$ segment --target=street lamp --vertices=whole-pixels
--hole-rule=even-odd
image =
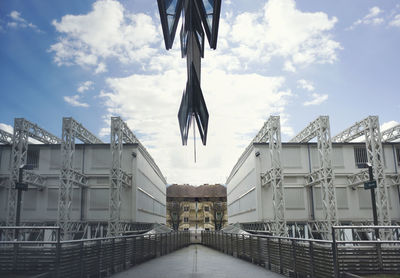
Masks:
[[[26,170],[31,170],[33,169],[33,165],[24,164],[19,167],[18,178],[18,179],[15,185],[15,189],[17,190],[17,202],[16,221],[16,226],[20,226],[21,203],[22,195],[22,191],[27,191],[28,189],[28,183],[23,183],[23,171]],[[19,240],[18,239],[18,228],[16,228],[15,231],[15,239]]]
[[[377,183],[375,179],[374,181],[373,175],[373,171],[372,164],[370,163],[366,163],[365,165],[368,169],[369,177],[369,181],[364,183],[364,189],[366,190],[370,189],[371,194],[371,198],[373,215],[373,222],[376,227],[378,225],[377,212],[376,202],[375,193],[375,188],[377,187]],[[375,233],[376,239],[379,239],[379,233],[378,229],[375,229]]]

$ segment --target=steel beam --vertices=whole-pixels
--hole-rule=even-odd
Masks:
[[[365,141],[367,153],[368,161],[372,166],[374,179],[377,181],[377,188],[376,192],[377,196],[376,200],[378,219],[378,225],[390,225],[391,223],[390,212],[388,198],[388,190],[385,178],[383,160],[382,137],[380,131],[379,120],[378,116],[369,116],[363,120],[354,124],[354,125],[332,138],[336,142],[349,142],[363,135],[365,136]],[[391,236],[387,234],[382,236],[386,238]]]
[[[391,128],[387,129],[383,131],[382,132],[382,142],[391,142],[396,140],[400,138],[400,124],[397,125]]]
[[[271,162],[271,167],[269,171],[261,175],[262,186],[270,184],[272,188],[273,198],[274,220],[273,231],[276,235],[283,236],[287,236],[288,234],[286,223],[285,212],[284,192],[283,177],[283,173],[281,163],[281,156],[282,146],[281,139],[280,116],[270,116],[253,140],[251,144],[256,143],[269,142],[269,151]]]
[[[319,184],[321,185],[321,195],[323,211],[323,219],[318,220],[315,225],[323,234],[328,240],[331,236],[331,229],[332,225],[336,225],[338,223],[337,214],[336,194],[333,182],[334,176],[332,166],[332,160],[331,156],[332,152],[332,146],[330,130],[329,117],[327,116],[320,116],[310,124],[290,141],[300,143],[308,142],[317,136],[317,144],[319,163],[320,168],[306,176],[306,185],[309,186]]]
[[[23,173],[23,182],[36,187],[40,190],[43,190],[46,186],[46,178],[33,172],[34,171],[24,170]]]
[[[123,143],[137,143],[140,145],[139,141],[123,120],[119,117],[111,117],[111,136],[110,145],[112,160],[110,179],[110,188],[109,209],[108,232],[108,236],[117,236],[122,230],[120,214],[121,208],[121,194],[122,186],[131,186],[132,178],[122,170],[122,159]]]
[[[0,143],[11,145],[12,143],[12,137],[13,135],[5,131],[0,129]]]
[[[61,139],[41,128],[37,125],[22,118],[14,118],[14,132],[12,141],[11,164],[11,168],[10,181],[8,185],[7,208],[7,214],[6,223],[10,226],[15,225],[16,215],[17,196],[17,192],[15,189],[15,184],[18,179],[19,171],[20,166],[27,163],[28,139],[29,137],[33,138],[43,143],[50,144],[56,144],[61,142]]]
[[[70,224],[72,223],[71,217],[73,194],[73,185],[82,186],[87,186],[87,178],[82,174],[75,170],[73,166],[75,149],[75,138],[77,138],[83,142],[89,144],[101,143],[103,142],[90,132],[79,123],[71,117],[64,117],[62,125],[61,159],[60,182],[58,208],[58,225],[60,226],[63,239],[71,239],[74,227]]]

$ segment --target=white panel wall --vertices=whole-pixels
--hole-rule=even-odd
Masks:
[[[149,158],[141,154],[136,144],[125,144],[123,148],[122,163],[124,172],[133,176],[132,187],[123,187],[121,197],[121,220],[129,222],[152,222],[165,223],[166,183],[162,175]],[[74,158],[74,168],[88,177],[88,188],[75,187],[73,192],[72,219],[76,221],[107,221],[109,214],[109,179],[111,163],[111,153],[109,144],[84,145],[77,143]],[[46,177],[46,188],[40,191],[31,186],[28,192],[23,192],[23,206],[21,216],[21,221],[35,221],[39,222],[50,221],[56,221],[60,178],[60,166],[61,160],[60,145],[30,145],[30,147],[39,148],[39,168],[34,171]],[[0,177],[8,177],[10,172],[9,168],[11,147],[0,145]],[[0,222],[6,220],[6,189],[0,187]],[[138,199],[137,194],[139,188],[148,193]],[[147,207],[140,212],[140,208],[151,203],[151,207]],[[149,198],[150,195],[155,199]],[[134,152],[137,156],[132,155]]]
[[[227,184],[228,192],[228,208],[229,222],[252,222],[273,219],[272,190],[269,186],[260,188],[256,186],[260,179],[260,173],[264,173],[270,169],[270,159],[268,151],[268,144],[255,144],[253,150],[247,154],[237,166],[236,171]],[[319,168],[319,161],[316,143],[300,144],[284,143],[281,156],[284,175],[285,197],[286,209],[285,213],[287,221],[302,221],[311,219],[312,209],[311,189],[305,187],[304,176]],[[333,144],[332,161],[335,177],[334,182],[336,189],[338,212],[339,219],[343,221],[360,221],[372,218],[370,191],[364,190],[361,184],[355,190],[348,186],[347,176],[362,171],[356,166],[354,154],[354,147],[365,147],[365,143],[351,143],[349,144]],[[400,147],[399,143],[383,145],[385,166],[385,173],[390,174],[398,173],[398,168],[395,149]],[[388,187],[392,220],[400,220],[400,197],[398,185]],[[314,214],[316,219],[323,218],[322,211],[321,190],[319,185],[313,187]],[[242,200],[247,195],[252,198],[252,203],[246,206]],[[247,194],[242,195],[252,188],[256,188]],[[256,152],[260,153],[259,157],[255,157]]]
[[[227,184],[228,223],[245,222],[253,222],[258,221],[257,211],[256,185],[257,169],[254,161],[255,157],[254,149],[251,149],[242,159],[239,164],[240,165]]]

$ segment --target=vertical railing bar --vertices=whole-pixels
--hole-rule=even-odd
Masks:
[[[309,241],[309,246],[310,260],[311,276],[311,278],[314,278],[315,276],[314,259],[314,252],[313,241]]]

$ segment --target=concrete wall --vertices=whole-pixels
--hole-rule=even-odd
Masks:
[[[229,223],[265,221],[273,219],[272,192],[272,187],[261,187],[260,175],[269,170],[271,166],[268,148],[268,144],[254,144],[240,160],[227,180],[228,202],[228,211]],[[281,158],[284,176],[285,199],[286,207],[285,213],[287,221],[304,221],[312,219],[313,214],[316,219],[320,219],[322,215],[321,187],[316,185],[309,189],[304,186],[304,176],[319,168],[317,147],[316,143],[299,144],[295,143],[283,143]],[[339,220],[344,221],[358,221],[372,218],[370,191],[364,189],[362,184],[353,190],[347,183],[347,176],[362,171],[356,166],[354,154],[354,147],[366,147],[363,143],[357,143],[339,144],[333,144],[332,162],[335,176],[334,183],[336,190]],[[400,143],[383,144],[385,174],[398,174],[398,160],[395,149],[400,147]],[[400,222],[400,197],[398,185],[391,185],[388,193],[392,219]],[[245,196],[251,197],[246,201]],[[314,214],[312,208],[312,203],[314,207]],[[259,152],[259,156],[254,155]],[[250,192],[246,195],[242,194]]]
[[[128,222],[150,222],[165,223],[166,182],[160,171],[151,158],[144,154],[137,144],[127,144],[123,146],[122,167],[127,174],[133,176],[132,187],[123,187],[121,194],[121,220]],[[72,220],[77,221],[107,221],[109,214],[109,179],[111,163],[111,153],[109,144],[97,144],[93,145],[77,144],[74,159],[74,166],[76,170],[86,175],[88,179],[88,188],[74,187],[72,209]],[[29,149],[39,149],[39,167],[34,172],[46,176],[46,189],[40,190],[31,185],[28,191],[23,193],[23,207],[21,215],[21,222],[33,222],[56,221],[57,217],[61,158],[60,145],[29,145]],[[0,149],[0,177],[8,177],[10,172],[10,157],[11,147],[2,145]],[[5,221],[6,217],[7,193],[6,188],[0,187],[0,221]],[[149,200],[143,203],[141,194],[144,190],[157,200],[156,204],[144,208],[142,204],[150,204]],[[141,211],[145,209],[146,213]]]

